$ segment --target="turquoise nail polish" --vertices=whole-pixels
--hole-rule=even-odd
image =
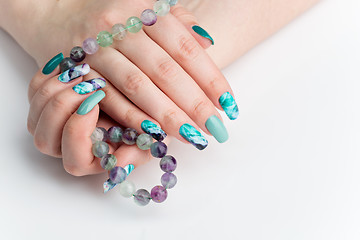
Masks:
[[[44,67],[42,71],[43,74],[47,75],[53,72],[60,63],[64,58],[63,54],[61,53],[59,53],[59,54],[52,58]]]
[[[105,94],[102,90],[99,90],[91,95],[86,99],[84,101],[80,106],[77,111],[77,114],[81,115],[85,115],[91,111],[106,95]]]
[[[214,41],[212,37],[210,36],[208,32],[199,26],[195,25],[192,28],[195,32],[201,36],[206,38],[210,40],[211,40],[212,44],[213,45],[214,45]]]
[[[197,149],[202,150],[206,148],[208,144],[208,142],[205,137],[203,137],[201,133],[195,128],[191,125],[186,123],[187,124],[184,124],[180,127],[179,132],[181,136],[197,148]]]
[[[159,141],[163,141],[166,138],[167,134],[158,126],[152,122],[148,120],[144,120],[141,124],[141,127],[144,132],[152,136],[155,140]]]
[[[119,184],[112,183],[110,179],[108,179],[108,180],[104,182],[103,186],[104,192],[105,193],[109,191],[114,188],[114,187],[118,185]],[[133,164],[130,164],[124,167],[124,168],[128,176],[135,168]]]
[[[237,104],[235,101],[234,97],[228,92],[226,92],[219,98],[219,102],[225,112],[229,118],[230,120],[234,120],[238,118],[239,114],[239,112]]]
[[[205,124],[206,127],[209,131],[215,138],[219,143],[223,143],[227,141],[229,137],[227,130],[224,125],[222,121],[215,115],[209,117]]]
[[[95,91],[104,87],[105,87],[106,83],[106,82],[104,79],[100,78],[97,78],[82,82],[74,86],[73,89],[76,93],[81,94],[87,94]]]

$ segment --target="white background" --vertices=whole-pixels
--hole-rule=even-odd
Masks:
[[[360,112],[360,4],[358,0],[330,0],[322,2],[226,69],[224,73],[234,88],[241,110],[239,121],[226,122],[232,139],[222,146],[211,140],[208,148],[203,152],[176,142],[170,146],[171,153],[179,159],[179,166],[176,172],[179,182],[164,204],[152,203],[144,208],[137,207],[130,199],[124,199],[115,191],[102,195],[102,183],[106,179],[105,175],[76,178],[64,172],[60,160],[41,155],[33,146],[32,139],[25,128],[28,108],[26,93],[28,81],[37,70],[36,64],[8,35],[0,31],[1,108],[0,227],[0,239],[197,239],[279,239],[283,240],[296,239],[360,239]],[[158,167],[158,160],[135,170],[130,178],[139,186],[148,188],[158,183],[161,172]]]

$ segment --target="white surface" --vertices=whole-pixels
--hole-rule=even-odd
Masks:
[[[68,175],[63,169],[59,160],[43,156],[33,147],[32,140],[26,129],[26,121],[28,106],[26,94],[28,81],[37,69],[36,65],[16,44],[8,35],[0,31],[1,107],[1,155],[0,182],[1,186],[0,209],[0,239],[100,239],[207,239],[279,239],[283,240],[296,239],[360,239],[360,186],[360,127],[359,100],[360,29],[359,0],[324,1],[235,63],[224,71],[236,92],[241,111],[241,118],[235,122],[226,121],[232,138],[229,142],[220,146],[212,140],[206,152],[200,152],[191,147],[173,142],[170,150],[180,161],[176,174],[180,181],[164,204],[151,204],[145,208],[136,207],[131,200],[121,198],[116,191],[103,195],[101,191],[104,175],[79,178]],[[155,160],[149,164],[136,170],[131,177],[138,185],[148,187],[159,182],[160,171]]]

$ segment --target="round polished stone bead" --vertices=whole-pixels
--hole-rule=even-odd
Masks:
[[[173,6],[177,4],[178,0],[167,0],[171,7],[172,6]]]
[[[147,9],[143,11],[140,18],[142,22],[145,26],[151,26],[155,24],[157,20],[157,16],[155,12],[151,9]]]
[[[126,29],[125,25],[121,24],[115,24],[112,28],[112,34],[114,39],[118,40],[122,40],[126,37],[127,33],[127,29]]]
[[[85,52],[81,47],[77,46],[73,48],[70,52],[70,58],[76,62],[80,62],[84,60],[86,56],[86,53]]]
[[[60,67],[60,71],[63,72],[64,72],[76,66],[76,63],[69,57],[64,58],[62,61],[61,61],[59,65]]]
[[[109,128],[108,132],[108,136],[109,140],[110,141],[114,143],[116,143],[121,142],[122,138],[123,132],[122,128],[117,126],[112,126],[114,127]]]
[[[142,134],[140,135],[139,135],[136,141],[137,146],[142,150],[146,150],[150,149],[150,147],[153,142],[153,137],[148,134]]]
[[[122,196],[128,198],[134,195],[135,191],[136,193],[136,188],[134,183],[130,181],[125,180],[120,184],[118,186],[119,191]]]
[[[92,143],[94,143],[100,141],[104,141],[104,142],[108,140],[108,131],[105,131],[107,130],[101,127],[96,127],[94,131],[91,136]]]
[[[125,129],[122,136],[122,140],[125,144],[130,145],[131,145],[135,144],[138,136],[138,134],[136,130],[131,128],[126,128],[128,129]]]
[[[154,186],[156,187],[152,188],[151,193],[151,197],[154,202],[160,203],[166,200],[168,194],[166,189],[162,186]]]
[[[108,171],[112,169],[116,166],[117,160],[117,159],[114,155],[110,154],[107,154],[101,159],[100,164],[103,169],[108,170]]]
[[[176,185],[177,181],[177,177],[172,173],[164,173],[161,178],[161,182],[163,186],[167,189],[171,189],[172,188]]]
[[[176,169],[177,165],[176,159],[172,156],[171,155],[167,155],[161,159],[160,163],[160,167],[163,171],[168,173],[172,172]]]
[[[167,152],[167,148],[166,144],[165,144],[162,142],[156,142],[152,144],[151,145],[150,147],[152,156],[153,156],[157,158],[161,158],[165,156]]]
[[[127,28],[129,32],[134,33],[135,33],[139,32],[142,28],[143,24],[139,18],[134,16],[132,17],[131,17],[127,20],[126,24],[126,28]]]
[[[136,204],[140,206],[144,206],[148,204],[149,203],[151,199],[151,195],[150,194],[147,190],[143,189],[140,189],[136,191],[134,195],[134,200]]]
[[[100,141],[96,142],[92,145],[92,151],[93,155],[99,158],[101,158],[108,154],[109,150],[109,146],[106,142]]]
[[[122,182],[126,179],[127,175],[127,174],[124,168],[120,167],[116,167],[112,168],[109,174],[109,177],[112,183],[117,184]]]
[[[102,47],[106,47],[110,46],[113,42],[113,39],[112,34],[107,31],[101,31],[97,36],[97,40],[98,44]]]
[[[84,41],[82,45],[83,50],[88,54],[94,54],[98,51],[99,47],[97,40],[93,38],[88,38],[85,40]]]
[[[170,9],[170,5],[168,1],[166,0],[160,0],[156,2],[155,2],[154,6],[154,10],[157,15],[160,16],[164,16],[169,13]]]

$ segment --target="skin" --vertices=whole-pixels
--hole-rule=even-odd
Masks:
[[[115,43],[112,47],[104,48],[94,55],[85,58],[92,68],[91,73],[68,84],[63,84],[57,81],[58,69],[46,76],[39,71],[30,83],[29,92],[30,109],[28,123],[29,132],[33,134],[36,147],[43,153],[63,158],[64,167],[70,174],[78,176],[101,172],[98,161],[91,153],[91,142],[89,137],[96,126],[110,127],[119,123],[124,126],[136,128],[140,132],[139,126],[143,120],[148,119],[162,126],[167,133],[183,141],[177,132],[182,123],[189,123],[207,133],[204,123],[209,116],[218,114],[215,108],[219,108],[218,98],[225,91],[232,91],[219,69],[226,66],[295,17],[314,4],[317,0],[296,0],[236,1],[184,0],[180,1],[190,12],[180,7],[173,8],[171,13],[158,21],[152,28],[145,28],[137,34],[128,34],[127,38],[120,43]],[[89,36],[96,36],[97,32],[110,28],[113,24],[126,21],[130,9],[137,13],[152,6],[148,1],[136,1],[60,0],[56,1],[40,0],[18,0],[10,1],[0,0],[0,23],[42,67],[49,59],[60,51],[67,53],[73,46],[78,45]],[[72,91],[72,87],[79,82],[101,76],[109,81],[104,89],[107,96],[100,104],[102,114],[97,106],[85,116],[76,115],[76,109],[88,95],[79,95]],[[136,166],[149,159],[149,153],[137,149],[135,146],[111,145],[111,151],[120,160],[118,165],[123,166],[132,163]],[[200,25],[209,32],[215,40],[215,45],[210,47],[210,41],[194,33],[190,27],[195,24]]]

